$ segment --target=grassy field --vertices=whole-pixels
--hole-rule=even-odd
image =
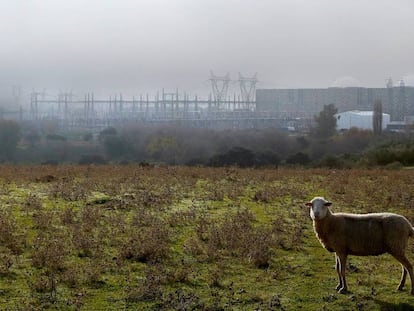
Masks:
[[[380,310],[414,310],[414,300],[407,289],[401,293],[396,291],[400,276],[400,265],[389,255],[377,257],[350,257],[348,278],[349,294],[337,294],[334,289],[337,283],[333,255],[322,248],[314,235],[308,211],[302,204],[316,195],[324,196],[333,202],[333,211],[359,212],[390,211],[402,214],[414,223],[414,173],[410,170],[321,170],[281,169],[276,170],[187,168],[183,167],[97,166],[69,166],[0,166],[0,310]],[[410,241],[408,256],[414,262],[414,241]]]

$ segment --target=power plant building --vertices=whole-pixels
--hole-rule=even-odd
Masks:
[[[281,118],[313,118],[314,115],[318,115],[325,105],[332,104],[341,112],[354,110],[367,111],[373,110],[373,105],[376,100],[381,100],[383,107],[383,112],[391,115],[391,121],[403,121],[406,117],[414,115],[414,87],[409,86],[405,86],[402,80],[398,86],[387,85],[387,87],[381,88],[349,87],[335,87],[315,89],[258,89],[256,92],[256,106],[258,112],[267,113],[278,116]]]
[[[335,117],[337,121],[337,130],[348,130],[354,127],[361,129],[373,130],[373,125],[374,111],[360,111],[354,110],[352,111],[347,111],[335,114]],[[382,129],[385,130],[390,122],[390,115],[382,112]]]

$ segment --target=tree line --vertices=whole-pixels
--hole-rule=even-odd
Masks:
[[[56,164],[61,163],[99,164],[104,163],[163,163],[173,165],[226,166],[255,167],[289,165],[311,166],[344,167],[379,165],[414,165],[414,148],[410,147],[412,139],[409,133],[381,133],[353,128],[343,133],[336,133],[336,120],[334,116],[337,111],[334,105],[327,105],[315,118],[314,126],[309,134],[289,133],[275,129],[219,130],[161,126],[157,127],[134,124],[116,128],[112,127],[105,128],[97,134],[87,131],[62,132],[54,123],[28,124],[7,120],[0,120],[0,162]],[[381,127],[376,119],[376,129]]]

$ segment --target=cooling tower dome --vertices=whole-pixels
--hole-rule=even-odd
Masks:
[[[355,78],[351,76],[344,76],[336,79],[331,86],[332,87],[340,88],[353,87],[360,87],[360,81]]]

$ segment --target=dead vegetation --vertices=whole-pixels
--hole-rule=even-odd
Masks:
[[[38,310],[54,307],[70,310],[108,308],[119,306],[134,309],[140,308],[194,310],[222,310],[234,305],[249,309],[289,309],[283,295],[292,295],[278,289],[293,285],[283,284],[313,274],[306,262],[309,257],[309,247],[315,246],[308,213],[300,206],[316,194],[326,195],[338,203],[335,211],[366,212],[387,210],[403,214],[409,219],[414,220],[414,196],[410,188],[414,180],[409,171],[369,170],[342,170],[244,169],[228,169],[125,166],[68,166],[36,166],[28,167],[0,166],[0,285],[7,288],[12,281],[13,290],[1,292],[11,301]],[[328,301],[313,299],[316,303],[335,304],[344,302],[336,297]],[[0,302],[0,309],[13,308],[12,303]],[[290,297],[291,308],[295,308],[294,299]],[[247,287],[246,282],[258,285]]]

